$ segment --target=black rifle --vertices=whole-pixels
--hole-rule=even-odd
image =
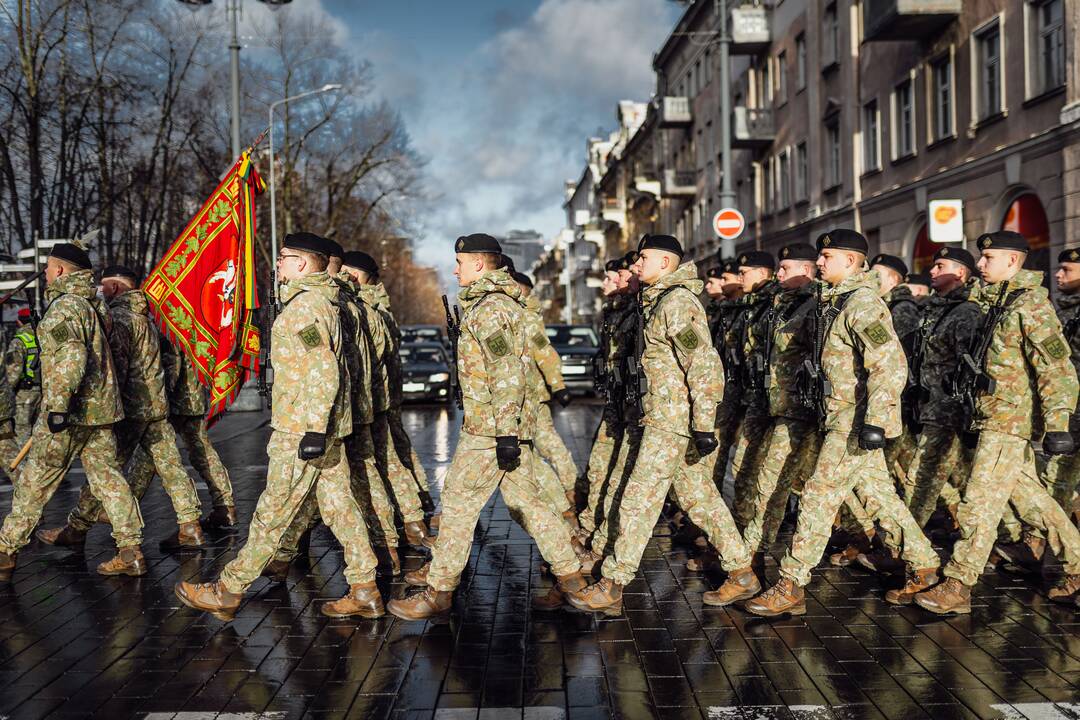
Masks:
[[[608,367],[609,355],[612,339],[612,324],[615,311],[614,307],[609,307],[604,314],[601,327],[599,351],[593,356],[592,371],[595,392],[602,393],[607,401],[613,397],[609,394],[608,379],[609,372]]]
[[[815,291],[816,304],[811,325],[813,344],[812,356],[804,359],[803,365],[796,377],[796,391],[801,403],[814,411],[819,427],[823,428],[827,415],[827,400],[833,389],[822,365],[825,342],[832,324],[842,311],[852,292],[840,296],[832,303],[824,303],[822,296],[822,286],[818,284]]]
[[[928,316],[924,316],[919,328],[911,334],[915,336],[908,361],[909,369],[907,383],[901,395],[901,410],[903,423],[914,433],[919,434],[922,428],[921,417],[921,404],[925,395],[921,380],[922,369],[927,345],[933,329],[938,323],[930,324]]]
[[[460,313],[456,305],[452,315],[447,296],[442,294],[442,302],[445,312],[447,327],[447,334],[451,344],[452,361],[449,370],[451,386],[456,405],[459,409],[463,409],[463,397],[458,375],[458,342],[460,335]]]
[[[266,312],[264,316],[267,320],[260,329],[259,371],[257,378],[257,386],[259,395],[265,399],[268,407],[270,406],[272,397],[272,389],[274,382],[274,370],[272,366],[270,340],[272,328],[279,311],[276,297],[272,297],[270,302],[266,306]]]
[[[636,317],[633,352],[626,354],[627,374],[625,386],[625,395],[627,404],[636,407],[640,415],[644,416],[644,398],[648,392],[648,381],[641,363],[645,347],[644,327],[645,321],[640,291],[634,300]]]

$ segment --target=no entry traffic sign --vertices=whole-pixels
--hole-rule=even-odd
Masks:
[[[745,218],[739,210],[730,207],[721,209],[714,215],[713,222],[713,229],[720,238],[727,240],[733,240],[739,237],[745,228]]]

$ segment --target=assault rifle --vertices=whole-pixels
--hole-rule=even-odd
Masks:
[[[463,409],[463,397],[458,375],[458,343],[460,335],[461,318],[459,309],[456,305],[452,315],[447,296],[442,294],[442,302],[446,316],[447,332],[451,345],[452,356],[449,371],[452,390],[456,405],[459,409]]]
[[[626,355],[627,369],[627,376],[625,386],[625,395],[627,404],[636,407],[640,415],[644,416],[644,398],[648,392],[648,381],[641,363],[645,348],[644,326],[645,322],[643,306],[640,291],[635,299],[635,309],[636,317],[633,352]]]
[[[832,387],[822,365],[825,341],[832,324],[842,311],[851,293],[844,294],[831,304],[824,304],[822,296],[822,287],[819,283],[815,288],[816,305],[812,318],[811,328],[813,340],[812,357],[806,358],[796,377],[796,392],[801,403],[814,411],[819,427],[823,427],[827,416],[827,398],[832,394]]]
[[[921,417],[921,404],[925,394],[921,380],[922,369],[927,345],[932,329],[928,315],[922,321],[918,329],[912,333],[915,337],[909,360],[909,369],[907,383],[901,395],[901,411],[904,424],[914,433],[920,433],[922,428]]]

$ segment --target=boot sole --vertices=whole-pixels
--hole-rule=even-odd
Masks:
[[[761,589],[759,586],[757,589],[745,591],[739,595],[722,602],[714,602],[710,601],[703,596],[703,603],[712,607],[725,607],[738,602],[751,599],[761,593]]]
[[[328,611],[324,608],[320,611],[325,617],[337,618],[360,617],[366,619],[377,619],[383,617],[387,614],[385,610],[383,612],[375,613],[368,611],[361,611],[350,613],[339,613]]]
[[[141,572],[125,569],[126,570],[110,571],[105,571],[99,568],[98,567],[97,572],[101,576],[112,577],[124,576],[135,577],[142,577],[146,575],[148,571],[144,568]]]
[[[806,606],[796,607],[778,612],[768,611],[756,611],[744,606],[745,611],[757,616],[767,618],[773,618],[787,616],[801,616],[806,614]]]
[[[174,593],[181,602],[186,606],[194,610],[207,613],[224,622],[228,622],[234,619],[238,608],[234,610],[230,611],[211,609],[199,606],[174,589]]]
[[[388,613],[402,620],[414,622],[430,621],[437,624],[444,624],[449,622],[451,614],[449,610],[442,612],[420,617],[409,616],[395,611],[393,607],[387,607]]]
[[[970,605],[946,609],[931,607],[919,602],[916,597],[914,604],[917,604],[921,608],[937,615],[951,615],[955,614],[959,615],[972,613]]]

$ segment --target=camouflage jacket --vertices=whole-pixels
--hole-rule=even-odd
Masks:
[[[531,357],[531,361],[541,377],[536,389],[539,402],[548,402],[551,398],[551,394],[565,388],[565,382],[561,370],[561,359],[558,353],[548,340],[538,301],[531,295],[525,298],[526,318]]]
[[[108,303],[112,326],[108,336],[117,383],[119,387],[126,419],[149,421],[164,419],[170,411],[165,391],[165,378],[162,364],[160,335],[149,315],[149,305],[141,289],[133,289],[113,297]]]
[[[338,306],[342,327],[344,350],[349,375],[353,426],[369,425],[375,420],[372,401],[372,343],[368,340],[369,333],[366,328],[367,316],[358,297],[359,285],[346,273],[342,272],[334,278],[339,288]]]
[[[772,347],[769,365],[770,379],[768,390],[769,413],[773,416],[811,422],[815,421],[815,412],[801,401],[798,393],[796,380],[806,359],[812,358],[814,348],[813,327],[813,316],[816,305],[814,282],[800,288],[782,291],[775,296],[769,324],[772,330]]]
[[[716,411],[724,393],[724,378],[719,356],[708,340],[708,325],[704,309],[698,297],[703,287],[694,262],[686,262],[674,271],[643,290],[641,296],[645,322],[644,331],[645,346],[641,362],[648,381],[648,391],[645,396],[643,424],[686,436],[693,431],[708,432],[714,430]]]
[[[5,421],[14,417],[16,406],[14,386],[10,382],[8,373],[4,372],[0,372],[0,421]],[[18,338],[12,341],[20,344]],[[19,376],[21,378],[21,370]]]
[[[748,307],[740,317],[741,349],[744,369],[740,384],[743,390],[741,402],[747,409],[747,415],[751,417],[763,417],[769,415],[769,400],[765,385],[764,374],[768,361],[764,354],[769,343],[767,339],[770,332],[770,319],[776,297],[781,289],[779,283],[774,280],[769,280],[748,295]]]
[[[905,350],[909,354],[915,340],[914,333],[920,328],[923,308],[907,286],[901,285],[892,289],[886,297],[886,301],[892,318],[893,327]]]
[[[282,311],[275,320],[271,332],[271,361],[275,371],[275,381],[272,391],[272,409],[271,426],[277,431],[299,434],[310,432],[325,433],[328,438],[343,438],[352,432],[352,420],[348,369],[343,350],[344,343],[337,303],[339,292],[337,284],[323,271],[284,283],[281,289]]]
[[[1080,293],[1072,295],[1064,295],[1059,298],[1057,313],[1059,320],[1063,327],[1063,331],[1070,348],[1070,356],[1075,369],[1080,373]]]
[[[207,391],[198,379],[197,373],[193,365],[183,352],[164,339],[160,342],[161,356],[165,379],[166,394],[171,415],[187,417],[204,416],[209,412],[209,403]]]
[[[526,313],[520,290],[505,269],[488,272],[460,291],[459,300],[463,313],[458,348],[458,376],[462,391],[464,410],[463,431],[471,435],[488,437],[515,436],[521,440],[531,440],[539,401],[535,389],[529,387],[529,369],[531,361]]]
[[[38,337],[41,355],[42,391],[42,413],[67,412],[72,425],[99,426],[112,424],[123,418],[124,414],[106,334],[107,312],[98,300],[91,269],[64,274],[47,287],[45,297],[49,305],[38,327]]]
[[[370,286],[365,286],[361,289],[371,301],[371,305],[377,309],[385,325],[392,351],[384,360],[388,401],[388,408],[397,408],[401,406],[403,399],[403,370],[400,356],[401,336],[400,328],[391,310],[389,296],[381,282]]]
[[[356,285],[357,293],[363,313],[364,325],[367,329],[366,340],[368,344],[371,367],[370,385],[373,414],[384,412],[390,407],[388,364],[396,353],[391,334],[384,316],[375,306],[376,298],[374,290],[368,290],[371,286],[362,286]]]
[[[922,346],[922,357],[919,370],[920,402],[919,420],[924,423],[963,431],[963,409],[961,403],[950,395],[949,381],[958,368],[961,355],[970,347],[973,337],[978,331],[982,313],[976,304],[968,300],[972,285],[964,285],[945,295],[931,294],[925,307],[925,312],[917,337]]]
[[[1007,284],[1005,291],[1024,290],[1008,307],[994,330],[982,369],[996,382],[993,394],[982,393],[976,398],[975,429],[996,431],[1019,437],[1036,439],[1045,431],[1068,431],[1070,416],[1076,408],[1078,392],[1077,374],[1070,359],[1069,345],[1063,335],[1061,324],[1049,299],[1047,290],[1041,286],[1042,273],[1022,270]],[[1000,296],[1002,283],[983,286],[972,292],[971,298],[985,312]]]
[[[907,366],[904,354],[894,331],[887,305],[878,295],[879,281],[875,271],[857,273],[835,286],[823,288],[821,302],[835,306],[842,296],[847,296],[843,309],[831,324],[824,341],[821,365],[831,385],[831,393],[826,399],[826,430],[848,433],[856,432],[865,424],[881,427],[889,438],[901,435],[900,397],[906,385]]]

